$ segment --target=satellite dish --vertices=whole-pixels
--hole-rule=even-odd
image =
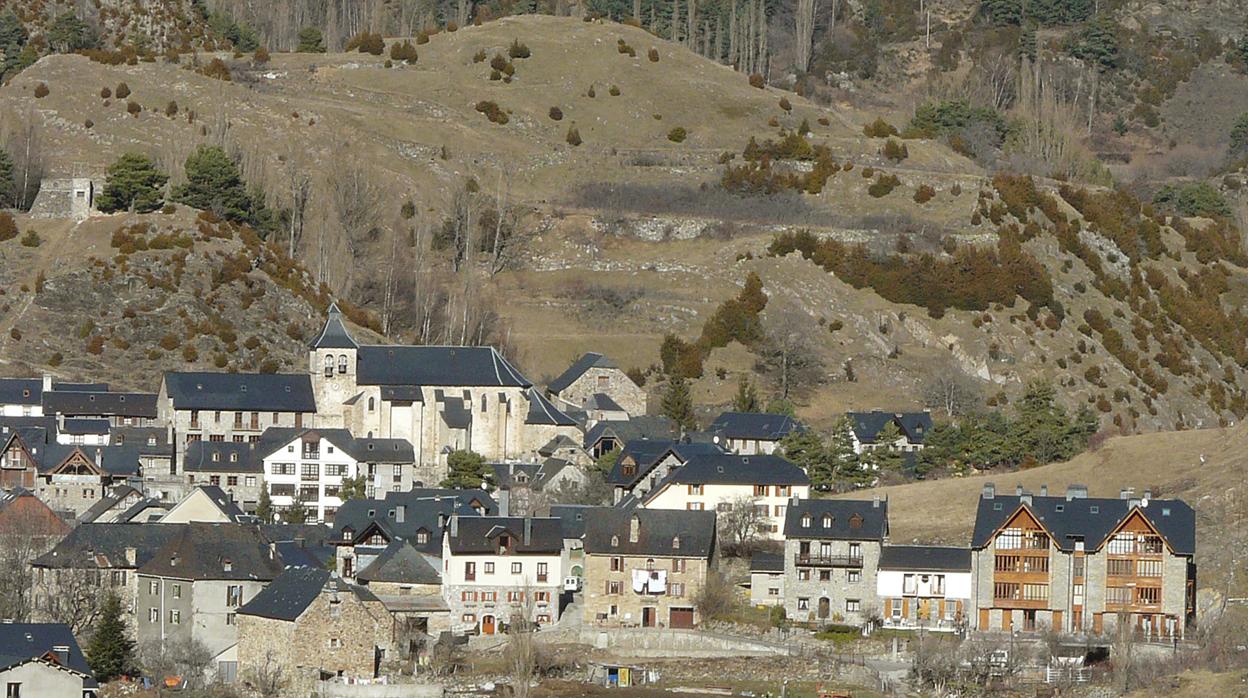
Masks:
[[[1145,508],[1149,505],[1149,500],[1147,499],[1142,499],[1140,503],[1141,508]]]

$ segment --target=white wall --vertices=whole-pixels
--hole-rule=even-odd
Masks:
[[[696,508],[699,503],[704,511],[716,511],[719,503],[730,503],[742,496],[754,499],[756,505],[767,506],[766,524],[774,527],[774,531],[768,532],[764,537],[776,540],[782,539],[785,511],[792,495],[805,499],[809,497],[809,485],[790,486],[787,494],[781,494],[777,486],[767,485],[767,496],[755,497],[754,485],[703,484],[701,494],[689,494],[689,485],[672,483],[666,486],[646,504],[645,508],[685,510]]]
[[[942,598],[954,600],[958,599],[970,601],[972,590],[972,576],[970,572],[919,572],[888,570],[880,569],[877,576],[877,593],[880,598],[898,598],[903,596],[904,580],[906,575],[913,574],[920,578],[922,574],[937,575],[944,575],[945,581],[945,592]],[[927,587],[921,584],[921,580],[915,580],[918,587],[918,596],[932,596],[927,592]]]
[[[344,477],[352,478],[356,476],[358,464],[355,459],[324,438],[320,439],[318,459],[304,460],[302,438],[297,438],[264,459],[264,482],[274,506],[279,508],[291,506],[295,502],[295,497],[273,494],[272,487],[279,484],[295,486],[296,494],[302,486],[316,486],[318,494],[317,500],[304,502],[305,506],[314,508],[317,522],[326,521],[326,507],[337,508],[343,503],[339,497],[326,495],[326,487],[340,486]],[[315,480],[303,480],[301,474],[304,463],[318,465],[318,474]],[[294,463],[294,474],[275,475],[275,466],[280,463]],[[345,475],[326,475],[328,465],[340,465],[345,467]]]

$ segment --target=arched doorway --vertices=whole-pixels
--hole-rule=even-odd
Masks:
[[[482,617],[481,626],[482,635],[493,635],[495,632],[495,617],[491,615],[486,615]]]
[[[822,597],[819,599],[817,613],[819,619],[827,619],[830,615],[830,600],[826,597]]]

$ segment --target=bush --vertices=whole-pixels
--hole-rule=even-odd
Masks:
[[[493,101],[479,101],[475,107],[476,111],[480,112],[487,116],[489,121],[500,125],[508,124],[509,118],[505,112]]]
[[[687,132],[685,128],[681,127],[672,128],[667,135],[668,140],[677,143],[681,143],[687,138]]]
[[[46,83],[41,82],[35,87],[34,94],[35,98],[40,99],[46,96],[51,93]]]
[[[508,53],[509,57],[513,59],[525,59],[530,57],[531,55],[530,49],[526,45],[519,42],[518,39],[513,39],[513,43],[509,46]]]
[[[377,56],[381,55],[385,50],[385,42],[382,36],[378,33],[373,33],[368,31],[364,31],[354,36],[349,40],[344,48],[345,52],[357,51],[361,53],[366,53]]]
[[[142,111],[142,106],[132,100],[127,103],[127,112],[136,118]]]
[[[657,49],[652,47],[648,52],[648,57],[651,62],[660,62],[660,55]]]
[[[391,59],[397,61],[402,61],[408,63],[415,63],[418,59],[418,52],[414,45],[408,40],[404,40],[401,44],[397,43],[391,45],[389,54]]]
[[[165,116],[172,118],[176,116],[178,112],[179,108],[176,101],[170,101],[167,105],[165,109]]]
[[[13,327],[10,331],[10,335],[13,340],[20,341],[22,337],[22,333],[20,331],[17,327]]]
[[[202,74],[207,77],[224,81],[231,81],[232,77],[231,72],[227,64],[219,58],[215,58],[198,71]]]
[[[572,126],[567,133],[565,140],[569,144],[575,147],[582,144],[582,140],[578,129],[574,126]]]
[[[105,343],[105,339],[102,335],[96,334],[89,338],[86,345],[86,351],[91,354],[96,355],[102,354]]]
[[[100,93],[100,97],[104,99],[109,99],[112,95],[112,90],[106,86],[101,89]]]
[[[906,145],[889,137],[882,150],[884,157],[893,162],[900,162],[908,158],[908,150]]]
[[[59,352],[55,352],[49,357],[48,364],[51,367],[57,367],[61,365],[64,359],[63,355]]]
[[[1221,193],[1213,186],[1205,182],[1200,182],[1181,185],[1166,185],[1153,197],[1154,204],[1174,210],[1186,216],[1226,217],[1231,215],[1231,207]]]
[[[926,184],[919,186],[914,195],[914,202],[921,204],[928,202],[934,197],[936,193],[933,187]]]
[[[189,363],[194,362],[198,359],[198,352],[193,345],[188,344],[183,347],[182,354],[183,360]]]
[[[756,73],[749,75],[748,81],[751,86],[762,90],[766,85],[765,78],[761,74]]]
[[[23,246],[28,247],[38,247],[42,241],[39,235],[33,230],[33,229],[29,229],[23,236],[20,241]]]
[[[549,111],[549,116],[552,120],[556,121],[560,121],[563,117],[563,113],[560,108],[556,106],[552,106]]]
[[[416,45],[421,45],[429,43],[430,37],[428,31],[422,30],[417,34],[416,41]]]
[[[480,49],[474,54],[473,59],[473,63],[480,63],[485,61],[487,57],[487,53],[484,49]]]
[[[785,97],[781,97],[779,101],[779,107],[786,112],[792,112],[792,106],[789,100]]]
[[[6,211],[0,210],[0,241],[6,241],[18,237],[19,231],[11,214]]]
[[[120,82],[114,91],[114,94],[117,99],[124,99],[132,93],[126,82]]]
[[[869,195],[875,198],[881,198],[891,193],[896,187],[900,185],[900,181],[896,176],[882,173],[868,189]]]
[[[257,65],[264,65],[268,63],[271,57],[269,52],[266,47],[260,46],[255,51],[253,55],[253,62]]]
[[[298,39],[297,52],[306,53],[325,53],[326,49],[321,30],[315,27],[309,26],[300,30],[297,37]]]
[[[891,124],[885,121],[881,118],[877,117],[875,121],[864,126],[864,134],[869,137],[876,138],[886,138],[898,135],[898,130]]]
[[[617,97],[621,95],[621,92],[617,85],[612,85],[609,89],[609,95]]]

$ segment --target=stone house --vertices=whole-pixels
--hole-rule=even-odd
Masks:
[[[1183,638],[1195,615],[1195,512],[1181,500],[1153,499],[1148,491],[1139,497],[1124,489],[1118,498],[1088,498],[1086,486],[1071,485],[1063,496],[1049,496],[1045,486],[1037,496],[1018,488],[1013,495],[1001,495],[990,482],[980,496],[971,546],[974,614],[970,620],[978,631],[1038,632],[1047,629],[1082,635],[1110,635],[1126,624],[1126,629],[1148,640]]]
[[[585,564],[583,605],[585,623],[609,627],[652,627],[693,628],[701,622],[694,602],[706,581],[714,556],[716,529],[716,515],[709,511],[678,511],[639,509],[600,508],[586,514],[584,544]]]
[[[861,625],[879,618],[880,604],[877,594],[877,577],[881,550],[888,537],[888,503],[877,498],[869,501],[793,499],[787,509],[784,527],[785,612],[792,621],[819,624],[839,623]]]
[[[238,674],[245,682],[280,668],[284,675],[282,694],[307,695],[314,693],[323,675],[352,679],[372,679],[379,675],[380,665],[391,645],[393,621],[381,603],[368,589],[348,583],[329,571],[312,567],[290,567],[283,572],[251,600],[237,609],[238,633]]]
[[[413,484],[414,451],[411,444],[403,439],[377,438],[357,438],[345,429],[323,428],[296,430],[279,428],[266,431],[254,456],[260,461],[264,486],[268,490],[273,505],[279,509],[291,507],[297,502],[307,507],[317,522],[331,522],[343,502],[339,495],[343,480],[361,475],[366,477],[366,494],[372,498],[379,492],[410,490]]]
[[[116,486],[138,481],[140,476],[140,461],[137,449],[127,446],[68,446],[52,442],[32,450],[40,463],[36,492],[40,498],[55,510],[69,513],[76,517],[86,512]]]
[[[255,525],[192,523],[185,525],[137,571],[136,636],[140,646],[151,643],[166,646],[171,641],[195,641],[204,645],[212,659],[209,675],[226,682],[232,681],[237,674],[238,609],[249,601],[282,572],[284,566],[275,546]]]
[[[787,415],[759,413],[723,412],[706,428],[728,452],[738,455],[769,455],[775,453],[781,441],[792,432],[803,429],[802,425],[795,419]]]
[[[188,488],[207,486],[219,488],[244,511],[254,513],[258,504],[261,490],[265,485],[263,467],[257,450],[258,442],[208,441],[195,441],[187,444],[182,460],[182,473]]]
[[[782,457],[772,455],[744,456],[716,454],[695,456],[683,465],[674,468],[641,499],[641,505],[648,509],[702,510],[726,513],[739,503],[748,501],[757,511],[760,519],[759,536],[771,540],[781,540],[786,511],[792,497],[804,498],[809,496],[810,480],[803,469]]]
[[[952,631],[965,627],[972,596],[971,551],[967,548],[935,546],[905,546],[885,545],[881,552],[877,577],[877,593],[882,605],[882,621],[885,627]]]
[[[97,212],[95,201],[96,193],[102,190],[102,185],[88,177],[69,177],[65,178],[44,178],[40,183],[38,193],[31,207],[29,215],[33,218],[66,218],[76,220],[84,220]]]
[[[6,698],[95,698],[98,692],[98,685],[69,626],[61,623],[6,623],[0,635],[0,684],[6,687]]]
[[[182,462],[188,444],[197,441],[244,443],[258,441],[263,431],[271,427],[303,428],[312,424],[317,408],[310,377],[304,374],[242,374],[203,372],[171,372],[164,373],[157,399],[158,420],[170,430],[174,451],[174,469]]]
[[[546,387],[546,395],[563,409],[582,410],[606,407],[608,401],[628,415],[645,415],[647,411],[647,397],[645,391],[632,380],[617,364],[603,354],[590,352],[583,355]],[[607,402],[595,397],[604,396]]]
[[[344,428],[357,435],[408,440],[415,450],[416,480],[422,483],[440,482],[446,476],[446,455],[455,450],[475,451],[493,462],[535,458],[540,449],[560,436],[580,438],[578,423],[551,404],[533,385],[494,348],[382,345],[360,345],[347,330],[337,306],[330,306],[326,325],[309,350],[309,367],[317,409],[317,427]]]
[[[143,488],[148,497],[163,501],[178,501],[185,495],[188,483],[176,470],[174,458],[174,449],[170,430],[162,426],[135,427],[131,426],[113,426],[111,430],[110,443],[117,446],[131,446],[137,449],[143,478]]]
[[[726,454],[725,450],[713,442],[694,442],[644,438],[627,442],[622,448],[606,478],[606,482],[613,488],[613,502],[617,504],[643,499],[674,470],[697,456]]]
[[[150,393],[124,392],[82,388],[73,384],[54,384],[51,390],[43,390],[41,397],[44,415],[57,416],[60,424],[75,419],[102,420],[110,427],[150,427],[156,425],[157,415],[157,395]],[[94,388],[99,386],[86,386]]]
[[[443,597],[449,607],[454,630],[491,635],[521,620],[546,625],[558,621],[563,575],[561,567],[563,542],[561,521],[555,518],[507,517],[467,517],[453,514],[449,519],[443,540],[442,561]]]
[[[605,419],[588,426],[583,440],[584,450],[589,458],[596,460],[605,454],[623,447],[625,444],[643,440],[664,441],[672,441],[678,434],[678,428],[667,416],[634,415],[626,419]]]
[[[590,480],[585,471],[564,460],[553,458],[548,458],[538,463],[519,463],[491,464],[494,474],[494,483],[501,513],[506,516],[531,516],[547,514],[562,487],[584,486]]]

